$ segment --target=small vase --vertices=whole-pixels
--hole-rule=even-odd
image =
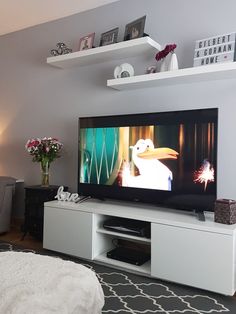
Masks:
[[[176,54],[173,52],[171,53],[171,57],[169,61],[168,67],[168,71],[174,70],[178,70],[178,62]]]
[[[48,187],[49,185],[49,168],[50,164],[49,161],[45,160],[44,160],[42,161],[41,162],[41,186]]]
[[[161,60],[160,71],[161,72],[163,72],[168,70],[167,61],[166,63],[166,58],[164,58]]]

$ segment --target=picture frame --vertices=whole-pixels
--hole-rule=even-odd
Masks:
[[[101,34],[100,42],[100,46],[111,45],[109,44],[117,43],[119,29],[118,27],[108,31]]]
[[[80,37],[79,46],[79,51],[81,51],[89,49],[93,47],[94,39],[95,35],[95,31],[94,33],[91,33],[81,38]]]
[[[125,29],[124,40],[129,40],[142,37],[144,36],[144,30],[146,18],[146,15],[133,21],[129,23],[125,26]]]

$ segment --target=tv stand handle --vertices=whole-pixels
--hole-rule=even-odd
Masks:
[[[195,210],[195,213],[198,218],[199,221],[205,221],[205,216],[204,211],[199,210]]]

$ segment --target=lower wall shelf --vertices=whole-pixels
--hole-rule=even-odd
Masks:
[[[119,90],[127,90],[161,86],[182,84],[195,83],[203,81],[221,80],[228,79],[235,79],[236,75],[236,62],[228,62],[226,63],[216,64],[182,69],[170,71],[161,72],[152,74],[148,74],[130,77],[125,78],[113,79],[107,81],[107,86],[114,89]]]

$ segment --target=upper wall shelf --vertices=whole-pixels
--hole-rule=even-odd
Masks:
[[[204,66],[195,67],[176,70],[136,76],[124,78],[116,79],[112,79],[107,81],[107,86],[119,90],[127,90],[151,87],[163,86],[181,84],[194,83],[198,82],[215,80],[232,79],[236,79],[236,62],[226,62],[228,63],[215,64]]]
[[[68,68],[76,66],[81,66],[94,64],[119,59],[132,57],[140,55],[145,55],[149,54],[153,56],[157,50],[161,50],[161,46],[156,42],[149,37],[144,37],[140,38],[121,42],[109,45],[71,53],[63,55],[55,56],[47,58],[47,63],[53,66],[61,68]]]

